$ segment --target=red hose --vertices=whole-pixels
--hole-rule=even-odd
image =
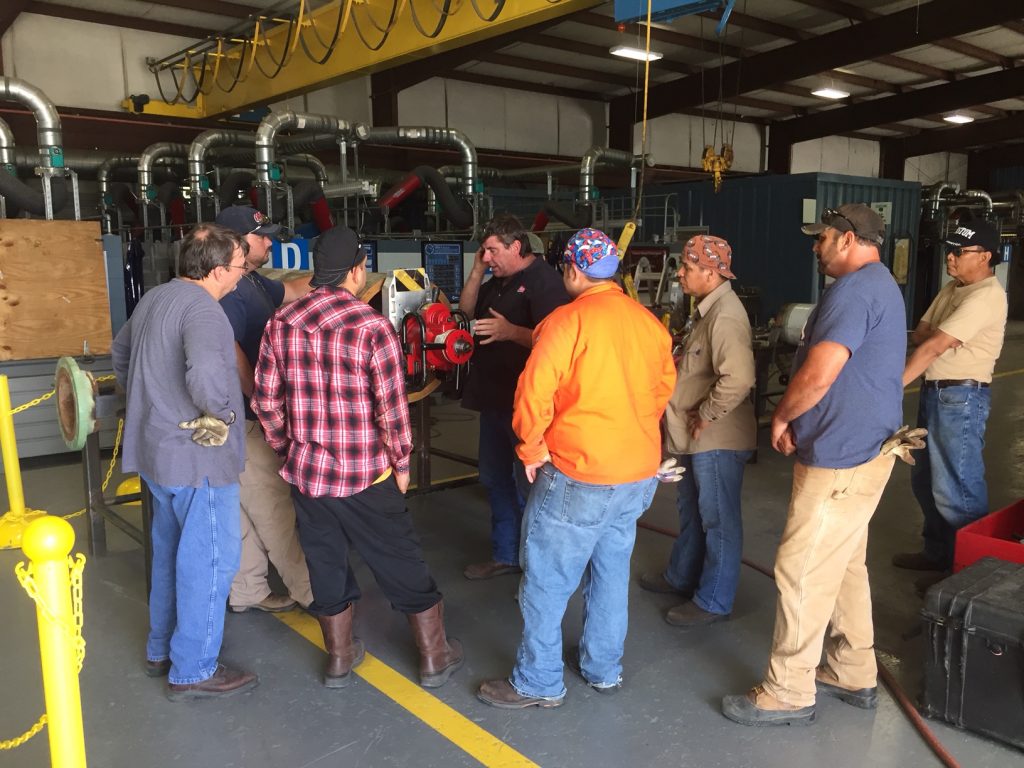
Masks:
[[[541,209],[536,215],[530,230],[536,232],[543,232],[549,222],[549,216],[546,210]]]
[[[378,201],[378,205],[383,208],[393,209],[421,186],[423,182],[421,178],[415,173],[411,173],[384,193]]]
[[[947,751],[928,726],[918,712],[916,708],[894,677],[882,663],[879,659],[877,665],[880,678],[927,745],[941,762],[948,768],[961,768],[957,760]],[[638,520],[637,526],[675,539],[679,534],[665,528]],[[743,557],[742,563],[774,580],[774,572],[759,564]]]

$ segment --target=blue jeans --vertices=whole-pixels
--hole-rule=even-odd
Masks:
[[[670,584],[680,590],[693,593],[693,602],[703,610],[718,614],[731,614],[741,568],[742,544],[741,490],[744,468],[753,451],[715,450],[679,457],[679,462],[686,470],[678,486],[677,504],[680,523],[680,532],[673,547],[665,577]]]
[[[524,518],[521,560],[523,570],[519,601],[524,623],[523,636],[510,682],[520,695],[560,700],[564,695],[561,622],[569,599],[583,579],[583,634],[579,645],[582,674],[595,687],[616,686],[621,680],[621,661],[627,629],[630,559],[635,539],[636,521],[651,504],[658,483],[654,478],[617,485],[596,485],[575,481],[548,463],[539,469],[528,500]]]
[[[512,428],[512,411],[482,410],[479,417],[479,441],[478,458],[479,480],[487,489],[492,517],[492,557],[497,562],[519,565],[520,533],[526,497],[530,494],[522,467],[515,453],[515,447],[519,441]]]
[[[147,659],[153,661],[171,659],[169,682],[177,684],[197,683],[210,678],[216,671],[223,635],[225,609],[231,582],[241,562],[239,484],[211,488],[206,477],[199,487],[162,486],[143,476],[153,498],[152,544],[153,552],[150,603],[150,629],[146,650]]]
[[[912,490],[924,514],[924,554],[948,567],[952,567],[956,530],[989,513],[983,458],[984,435],[991,402],[991,389],[972,386],[958,386],[939,389],[925,384],[921,390],[917,425],[929,429],[926,451],[915,452],[916,464],[911,471]]]

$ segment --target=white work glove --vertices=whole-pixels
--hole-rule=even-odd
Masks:
[[[664,483],[670,483],[679,482],[686,470],[681,466],[677,466],[678,462],[675,458],[669,458],[662,462],[655,476],[658,481]]]
[[[229,426],[234,420],[233,412],[230,422],[226,422],[216,416],[205,414],[192,420],[179,422],[179,429],[192,430],[191,440],[199,445],[206,447],[222,446],[227,440],[229,432]]]
[[[909,465],[914,465],[916,462],[910,451],[924,448],[927,444],[923,438],[928,434],[927,429],[923,428],[910,429],[908,425],[904,425],[892,436],[883,443],[881,450],[882,455],[893,454]]]

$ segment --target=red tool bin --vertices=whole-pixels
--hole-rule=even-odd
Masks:
[[[953,569],[955,573],[984,557],[994,557],[1005,561],[1024,564],[1024,515],[1024,498],[1010,506],[994,512],[964,527],[957,532]]]

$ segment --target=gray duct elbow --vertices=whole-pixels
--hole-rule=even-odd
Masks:
[[[37,140],[39,148],[41,168],[63,167],[63,143],[60,119],[55,106],[39,89],[22,80],[3,76],[0,80],[0,100],[17,101],[30,109],[35,117],[37,128]]]
[[[8,124],[0,118],[0,166],[4,166],[7,170],[13,170],[15,161],[14,158],[14,136]]]
[[[599,164],[621,167],[630,167],[639,166],[645,163],[650,167],[654,164],[651,154],[637,156],[630,152],[599,146],[593,146],[583,156],[580,167],[580,186],[579,199],[581,204],[589,204],[593,197],[593,181],[595,170]]]
[[[275,112],[263,118],[257,130],[255,139],[257,180],[262,185],[269,185],[271,181],[271,169],[275,161],[275,148],[278,133],[288,130],[294,130],[300,132],[329,132],[338,137],[347,137],[351,131],[351,125],[346,121],[332,116],[296,112],[291,109],[280,112]]]
[[[140,198],[147,200],[148,190],[153,186],[153,168],[157,159],[170,156],[187,157],[189,152],[189,146],[180,143],[166,142],[158,142],[147,147],[140,155],[138,166],[138,180],[140,191]]]
[[[372,144],[398,146],[419,145],[444,146],[456,149],[460,152],[463,167],[462,180],[463,192],[470,200],[475,192],[478,164],[477,153],[475,147],[463,132],[455,129],[436,127],[385,127],[375,128],[359,123],[355,129],[357,138],[361,141]]]
[[[199,133],[188,148],[188,165],[189,181],[194,196],[197,200],[204,192],[202,182],[206,172],[206,156],[213,147],[251,147],[258,140],[254,134],[232,130],[212,129]]]
[[[985,206],[986,214],[991,215],[993,208],[993,201],[991,196],[987,192],[980,190],[965,190],[963,194],[965,197],[973,199],[981,200]]]
[[[112,156],[102,161],[97,168],[96,175],[99,187],[101,206],[106,204],[106,200],[109,190],[109,181],[111,172],[116,168],[123,167],[130,167],[137,168],[141,157],[137,155]]]

